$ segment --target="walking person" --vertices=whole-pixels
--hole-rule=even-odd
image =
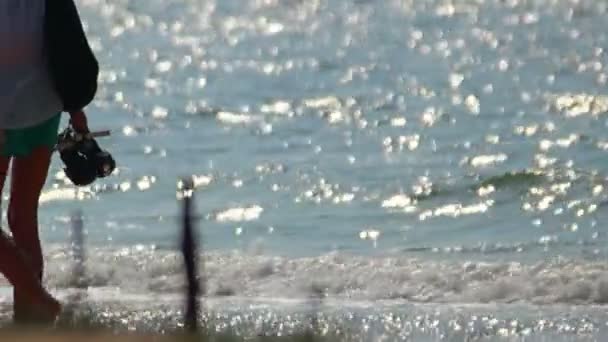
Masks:
[[[96,90],[97,64],[87,44],[73,0],[1,0],[0,5],[0,192],[3,188],[7,175],[11,176],[9,201],[7,211],[8,223],[12,238],[0,233],[0,271],[14,287],[14,319],[18,322],[53,322],[61,310],[61,305],[42,285],[44,264],[38,224],[38,202],[48,174],[52,154],[56,144],[62,112],[69,112],[72,128],[79,133],[88,133],[87,118],[82,108],[91,101]]]

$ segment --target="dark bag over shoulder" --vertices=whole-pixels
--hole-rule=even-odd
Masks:
[[[83,109],[94,99],[98,85],[99,65],[85,35],[78,11],[73,0],[46,0],[45,24],[45,41],[51,77],[58,93],[63,103],[63,110],[67,112],[77,111]]]

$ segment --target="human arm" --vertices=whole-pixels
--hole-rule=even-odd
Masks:
[[[70,117],[70,122],[75,131],[79,133],[85,133],[85,134],[90,132],[88,125],[88,121],[85,113],[82,109],[78,111],[74,111],[69,113]]]

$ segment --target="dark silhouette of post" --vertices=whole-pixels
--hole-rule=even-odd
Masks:
[[[74,265],[72,282],[74,287],[80,289],[87,288],[85,270],[85,257],[84,238],[83,215],[81,210],[77,210],[72,215],[72,252],[74,260]]]
[[[323,304],[325,293],[325,288],[320,284],[313,283],[311,287],[311,292],[310,301],[311,307],[310,324],[309,328],[306,333],[307,340],[314,341],[314,336],[320,333],[320,320],[321,308]]]
[[[183,231],[181,247],[185,265],[187,286],[185,320],[185,326],[188,331],[193,333],[198,331],[199,303],[200,286],[198,280],[198,274],[197,270],[198,262],[198,246],[197,235],[194,228],[194,224],[195,218],[193,214],[193,183],[189,180],[183,180]]]

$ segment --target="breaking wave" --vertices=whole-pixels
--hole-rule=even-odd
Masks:
[[[608,302],[608,264],[599,261],[555,259],[531,263],[517,262],[483,262],[444,260],[422,260],[405,256],[354,256],[341,253],[333,253],[315,257],[293,258],[235,252],[212,252],[205,255],[200,271],[203,275],[209,297],[291,298],[309,299],[313,291],[321,291],[328,299],[360,301],[395,300],[417,303],[478,303],[587,304],[602,304]],[[182,261],[179,253],[140,246],[122,249],[99,248],[89,251],[86,280],[92,288],[113,288],[126,295],[135,294],[165,295],[178,294],[183,288]],[[49,252],[47,266],[48,285],[57,289],[71,288],[71,257],[65,249],[56,247]]]

